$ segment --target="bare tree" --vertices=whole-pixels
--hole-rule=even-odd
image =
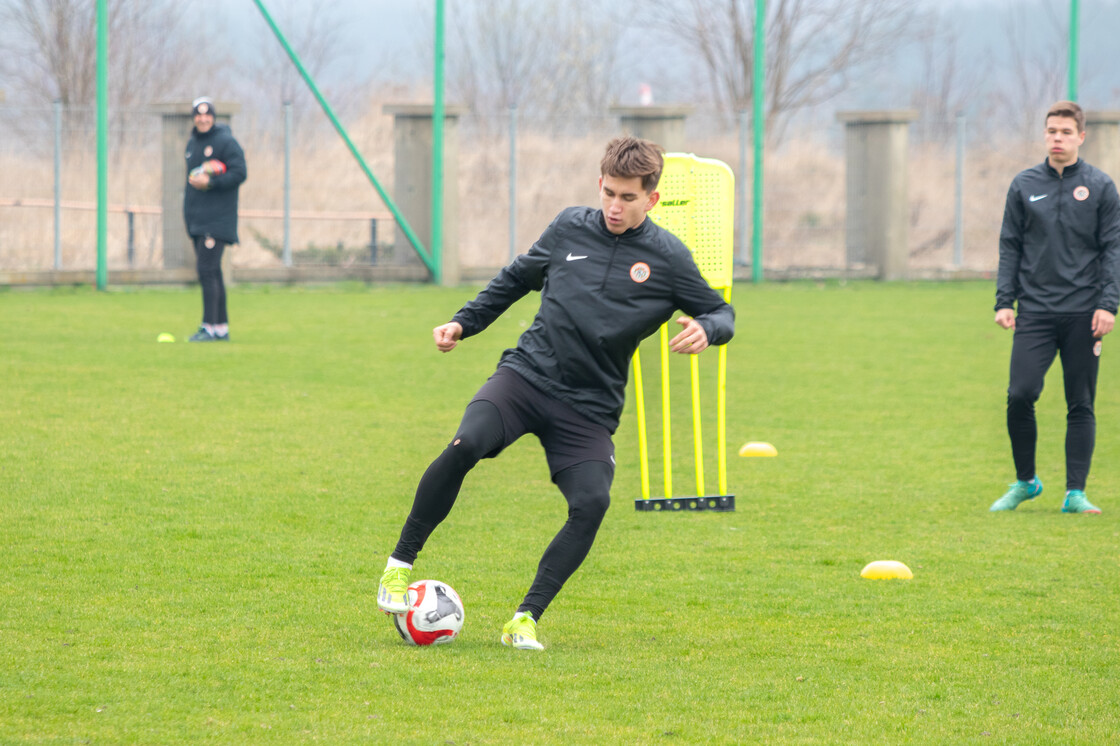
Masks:
[[[66,104],[90,104],[94,99],[96,38],[95,3],[81,0],[6,0],[0,7],[0,21],[5,37],[5,53],[0,61],[5,76],[17,86],[21,94],[38,103],[47,103],[56,99]]]
[[[587,23],[587,17],[596,17],[592,0],[480,0],[455,5],[449,46],[448,85],[453,95],[478,113],[499,112],[517,105],[551,119],[602,113],[611,99],[611,78],[617,58],[617,36],[608,24]]]
[[[29,102],[44,105],[57,99],[68,107],[88,107],[94,104],[96,96],[96,49],[97,33],[96,0],[0,0],[0,32],[3,36],[5,53],[0,59],[0,71]],[[166,80],[176,78],[175,74],[191,56],[185,53],[191,41],[183,32],[183,18],[190,3],[154,0],[139,3],[126,0],[109,0],[107,10],[110,99],[116,107],[127,107],[142,104],[164,94]]]
[[[454,92],[473,104],[489,97],[493,106],[503,109],[520,104],[532,95],[536,76],[542,71],[544,57],[533,53],[533,47],[547,32],[547,13],[538,13],[527,3],[516,0],[479,0],[455,26],[454,43],[463,63],[454,66]]]
[[[1064,97],[1064,85],[1068,69],[1065,57],[1065,41],[1068,37],[1068,19],[1060,17],[1053,3],[1044,1],[1027,8],[1021,5],[1010,6],[1005,10],[1006,20],[1002,25],[1006,33],[1008,58],[1001,67],[1004,72],[1006,83],[996,87],[993,97],[995,119],[1010,124],[1012,132],[1028,141],[1037,138],[1043,127],[1041,116],[1052,102]],[[1041,14],[1047,21],[1042,24],[1031,21]]]
[[[886,58],[896,47],[906,41],[915,12],[913,0],[771,0],[767,5],[766,34],[766,104],[768,129],[780,128],[791,115],[829,101],[848,88],[849,78],[861,65]],[[650,0],[661,29],[694,53],[704,64],[712,97],[728,114],[750,106],[753,92],[755,1],[751,0]]]
[[[324,73],[341,58],[344,50],[340,42],[345,21],[342,8],[335,4],[298,2],[294,0],[274,0],[270,4],[270,13],[303,66],[319,86]],[[297,114],[316,107],[312,94],[286,52],[263,21],[251,25],[250,42],[259,50],[242,72],[242,83],[248,83],[243,94],[250,98],[266,99],[268,103],[291,102]]]
[[[919,77],[911,95],[911,104],[919,113],[921,130],[927,139],[945,143],[955,137],[955,117],[966,109],[970,101],[975,99],[983,86],[982,73],[991,69],[988,54],[966,60],[960,49],[960,31],[951,18],[944,16],[930,16],[919,36],[919,47],[922,64]]]

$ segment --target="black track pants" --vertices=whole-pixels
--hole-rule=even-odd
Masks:
[[[1017,478],[1026,481],[1036,475],[1035,459],[1037,438],[1035,403],[1042,393],[1045,376],[1056,355],[1060,355],[1067,408],[1067,424],[1065,444],[1066,464],[1066,489],[1084,489],[1090,469],[1095,442],[1095,422],[1094,405],[1099,363],[1099,349],[1091,331],[1092,315],[1021,315],[1017,317],[1011,359],[1007,406],[1007,427],[1011,442]]]
[[[221,265],[222,256],[226,243],[207,236],[194,236],[193,242],[197,260],[197,270],[203,298],[203,323],[212,324],[228,324],[225,288]]]
[[[535,619],[539,620],[548,606],[571,575],[576,571],[588,554],[610,502],[609,492],[613,478],[613,466],[603,461],[587,461],[567,468],[555,475],[554,479],[568,503],[568,519],[547,548],[539,564],[536,576],[518,611],[531,611]]]
[[[432,532],[447,517],[457,498],[467,473],[484,457],[502,446],[504,435],[503,424],[497,407],[489,401],[472,401],[467,407],[456,435],[440,456],[431,463],[419,482],[411,511],[406,520],[396,547],[392,553],[393,558],[412,564]]]
[[[492,457],[520,433],[507,433],[498,407],[490,401],[476,399],[469,404],[454,439],[428,468],[419,483],[411,510],[391,557],[406,562],[413,563],[432,532],[450,513],[467,474],[482,458]],[[609,504],[609,494],[614,472],[613,464],[599,460],[587,460],[568,466],[555,473],[553,479],[568,502],[568,519],[545,552],[539,564],[537,574],[519,610],[531,610],[537,620],[588,554]]]

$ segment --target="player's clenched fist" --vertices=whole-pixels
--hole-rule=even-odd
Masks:
[[[1015,329],[1015,313],[1013,309],[1009,308],[1001,308],[996,312],[995,319],[995,323],[1005,329]]]
[[[447,352],[455,348],[462,335],[462,326],[457,322],[452,321],[437,327],[433,329],[433,335],[437,348],[442,352]]]

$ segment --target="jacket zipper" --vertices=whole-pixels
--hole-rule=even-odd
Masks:
[[[620,238],[615,235],[613,242],[613,246],[604,277],[600,288],[600,292],[605,292],[607,281],[613,268],[613,262],[618,249]]]
[[[1059,183],[1057,190],[1057,200],[1058,204],[1056,222],[1059,231],[1059,235],[1065,235],[1064,220],[1063,221],[1064,209],[1064,202],[1063,198],[1064,192],[1064,168],[1062,173],[1058,175]]]

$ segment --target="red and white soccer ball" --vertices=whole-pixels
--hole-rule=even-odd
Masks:
[[[403,639],[409,644],[422,646],[452,642],[461,630],[464,622],[464,609],[461,599],[455,590],[445,583],[428,579],[410,584],[408,592],[410,611],[392,615],[394,626]]]
[[[190,171],[190,176],[195,176],[203,174],[210,176],[225,174],[227,169],[224,163],[215,159],[211,159],[204,162]]]
[[[207,175],[218,175],[226,173],[226,165],[220,161],[215,159],[211,159],[204,162],[201,167]]]

